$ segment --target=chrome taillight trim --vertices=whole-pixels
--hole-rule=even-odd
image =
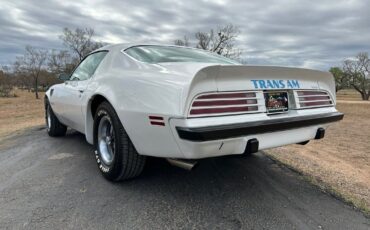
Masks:
[[[297,109],[322,108],[320,107],[332,107],[334,106],[334,102],[329,92],[324,90],[295,90],[294,93],[295,100]],[[318,103],[318,105],[305,105],[312,103]],[[309,93],[305,96],[304,93]],[[322,104],[319,103],[322,102]],[[315,98],[317,99],[312,99]]]
[[[198,117],[211,117],[216,116],[235,115],[251,113],[264,112],[265,108],[263,93],[258,91],[233,91],[231,92],[208,92],[199,94],[193,98],[191,102],[190,107],[187,114],[189,118]],[[245,100],[246,103],[242,104],[238,103],[225,105],[212,105],[200,106],[198,105],[194,106],[194,103],[199,102],[213,102],[217,103],[221,101],[224,102],[229,101],[241,101]],[[243,110],[243,108],[247,111],[225,112],[217,112],[213,113],[212,111],[218,111],[223,109],[236,110]],[[203,110],[204,114],[195,114],[202,110]],[[211,98],[204,98],[207,97],[212,97],[212,95],[218,95]],[[245,94],[245,97],[241,97],[240,94]],[[253,99],[253,103],[247,103],[252,101]],[[226,95],[223,98],[222,95]],[[236,97],[232,97],[233,94]]]

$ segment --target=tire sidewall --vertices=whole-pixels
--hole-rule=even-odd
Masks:
[[[49,136],[54,137],[60,136],[64,136],[66,132],[67,128],[64,124],[60,123],[60,122],[54,113],[52,108],[48,100],[46,98],[45,100],[45,116],[46,130]],[[50,123],[48,121],[48,114],[50,117]]]
[[[52,117],[51,116],[53,115],[51,114],[52,112],[49,104],[46,105],[45,114],[45,120],[47,132],[50,133],[51,126],[53,125],[52,122],[53,124],[53,120],[52,118],[50,119],[50,123],[49,125],[48,116]]]
[[[120,159],[122,155],[122,151],[119,146],[120,146],[120,139],[118,131],[119,127],[117,123],[117,119],[110,107],[105,104],[103,104],[98,107],[94,120],[94,136],[95,158],[100,171],[106,178],[112,179],[116,177],[119,173],[118,168],[119,170],[119,165]],[[115,138],[115,151],[111,165],[106,165],[102,159],[101,154],[99,149],[98,136],[98,128],[101,121],[103,117],[107,118],[113,126]]]

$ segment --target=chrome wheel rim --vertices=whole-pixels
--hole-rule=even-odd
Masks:
[[[49,106],[46,110],[46,118],[47,128],[50,129],[51,123],[50,109]]]
[[[105,115],[100,121],[98,129],[98,143],[99,151],[101,156],[101,160],[102,160],[104,164],[108,165],[112,164],[115,152],[115,141],[114,130],[111,121]]]

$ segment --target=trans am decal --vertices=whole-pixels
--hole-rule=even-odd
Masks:
[[[288,88],[292,89],[296,89],[300,88],[300,85],[298,80],[251,80],[256,90],[257,89],[284,89]]]

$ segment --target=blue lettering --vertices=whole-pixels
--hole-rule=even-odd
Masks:
[[[267,88],[264,80],[260,80],[258,81],[259,83],[260,88]]]
[[[285,88],[285,85],[283,80],[279,80],[280,87],[278,88]]]
[[[258,87],[257,80],[251,80],[253,83],[255,88],[258,89]]]
[[[298,88],[300,88],[298,80],[292,80],[291,82],[293,87]]]
[[[293,88],[292,84],[291,84],[290,80],[287,80],[287,88]]]
[[[266,81],[267,85],[267,88],[274,88],[274,85],[270,82],[272,81],[268,80]]]
[[[280,88],[280,85],[278,80],[273,80],[273,85],[274,87],[272,88]]]
[[[273,89],[286,88],[292,88],[290,89],[296,88],[300,88],[300,85],[298,80],[250,80],[255,88],[258,89],[265,89],[269,88]]]

